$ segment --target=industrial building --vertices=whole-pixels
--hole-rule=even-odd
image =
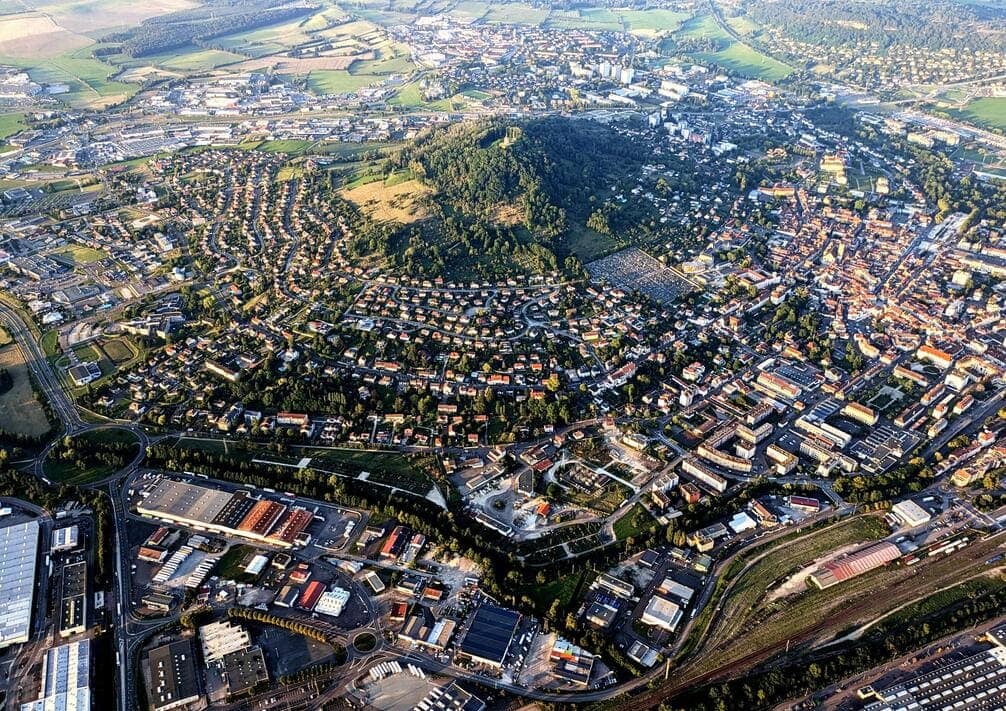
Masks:
[[[877,699],[865,707],[867,711],[926,711],[932,709],[958,709],[970,711],[998,711],[1006,707],[1006,648],[999,646],[971,655],[957,661],[941,663],[936,669],[914,676],[907,681],[885,688],[871,688],[863,695]]]
[[[234,696],[254,689],[258,684],[268,681],[268,673],[261,647],[252,645],[250,636],[245,627],[231,622],[221,621],[202,626],[199,632],[203,657],[206,667],[215,666],[219,668],[228,696]]]
[[[36,565],[39,543],[39,524],[37,519],[0,528],[0,649],[15,644],[27,642],[30,637],[32,612],[34,598]]]
[[[574,645],[561,637],[557,637],[549,653],[549,661],[552,667],[551,672],[557,679],[584,687],[589,683],[595,660],[594,655],[578,646]]]
[[[219,621],[202,626],[199,631],[204,662],[208,664],[220,661],[228,654],[248,648],[251,644],[250,636],[242,626],[228,621]]]
[[[147,688],[148,697],[154,711],[169,711],[196,702],[201,698],[198,677],[192,645],[188,640],[180,640],[156,648],[150,651],[148,657],[149,681]]]
[[[914,501],[910,499],[906,499],[893,505],[891,515],[895,517],[897,521],[904,523],[908,527],[912,528],[923,525],[931,520],[931,515]]]
[[[351,594],[349,590],[339,587],[335,587],[326,591],[320,596],[316,605],[314,611],[318,613],[333,617],[337,617],[341,615],[346,605],[350,601]]]
[[[56,529],[52,533],[51,552],[56,553],[68,551],[76,549],[80,545],[79,534],[79,528],[76,524]]]
[[[643,624],[659,627],[669,632],[674,632],[683,615],[681,608],[677,603],[659,595],[654,595],[647,604],[641,619]]]
[[[862,549],[849,555],[824,564],[809,576],[810,581],[822,590],[851,578],[883,566],[899,558],[901,554],[897,546],[888,542],[880,542]]]
[[[42,660],[41,689],[39,699],[21,705],[21,711],[89,711],[91,707],[91,698],[89,685],[90,675],[90,640],[85,639],[49,649]]]
[[[68,637],[81,633],[87,628],[87,565],[84,560],[64,565],[61,569],[59,633],[61,637]]]
[[[512,643],[520,620],[519,613],[483,603],[478,609],[460,646],[460,652],[474,662],[496,667],[502,666]]]
[[[291,507],[268,499],[253,500],[245,491],[232,493],[162,477],[151,491],[137,506],[137,513],[153,518],[221,534],[247,538],[262,543],[291,548],[314,518],[312,513],[302,508]]]
[[[416,707],[417,711],[484,711],[486,704],[480,699],[458,685],[455,680],[444,686],[435,687]]]

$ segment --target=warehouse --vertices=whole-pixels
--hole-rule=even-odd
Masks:
[[[197,701],[201,698],[192,645],[188,640],[180,640],[151,650],[148,656],[148,663],[150,683],[147,691],[153,711],[167,711],[171,709],[180,708]]]
[[[483,604],[477,610],[460,647],[460,652],[474,662],[500,668],[508,653],[521,618],[518,613],[488,604]]]
[[[219,621],[202,626],[199,631],[204,662],[208,665],[214,662],[222,661],[225,656],[234,652],[246,649],[251,645],[251,640],[247,631],[242,626],[226,621]]]
[[[228,527],[215,524],[214,519],[224,511],[234,495],[226,492],[169,479],[163,478],[149,495],[137,505],[137,511],[141,514],[159,518],[198,528],[226,531]]]
[[[869,711],[901,711],[933,709],[965,709],[973,711],[995,711],[1003,708],[1006,703],[1006,648],[996,647],[950,662],[944,662],[932,671],[914,676],[908,680],[887,688],[872,689],[872,693],[878,700],[865,707]]]
[[[35,577],[39,538],[39,521],[32,520],[0,529],[0,648],[29,641],[35,583]]]
[[[79,527],[75,525],[55,529],[52,534],[51,553],[56,553],[74,550],[79,546]]]
[[[305,509],[292,507],[267,499],[252,499],[244,492],[232,493],[162,477],[147,497],[137,505],[137,512],[143,515],[217,533],[248,538],[264,543],[290,547],[299,539],[313,519],[313,515]]]
[[[899,521],[912,528],[923,525],[931,520],[930,514],[920,506],[910,499],[896,503],[892,508],[891,514]]]
[[[682,617],[681,607],[676,603],[659,595],[654,595],[648,603],[641,618],[643,624],[654,626],[673,632],[679,623]]]
[[[85,639],[49,649],[42,661],[42,686],[39,698],[21,706],[22,711],[89,711],[91,704],[89,684],[90,672],[90,640]]]
[[[809,580],[822,590],[851,578],[883,566],[899,558],[901,554],[897,546],[888,542],[881,542],[862,549],[849,555],[824,564],[817,570],[810,574]]]

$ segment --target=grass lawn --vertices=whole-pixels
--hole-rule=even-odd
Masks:
[[[700,38],[716,40],[722,48],[714,52],[697,52],[689,54],[695,61],[717,65],[742,76],[769,81],[777,81],[789,75],[793,71],[789,66],[736,41],[719,26],[711,15],[703,14],[694,17],[683,24],[677,35],[682,38]]]
[[[11,377],[11,387],[0,395],[0,429],[12,433],[33,436],[45,435],[51,428],[41,403],[36,398],[27,367],[20,350],[16,346],[8,345],[0,349],[0,368],[6,369]],[[10,343],[9,333],[3,332],[0,342]]]
[[[25,128],[25,125],[23,121],[24,113],[5,113],[0,115],[0,142],[9,136]]]
[[[60,354],[60,348],[58,342],[58,333],[55,329],[45,333],[42,337],[40,345],[45,355],[49,358],[54,358]]]
[[[550,10],[519,3],[506,3],[508,4],[490,5],[484,18],[486,22],[495,23],[533,25],[541,25],[549,16]]]
[[[139,351],[126,338],[116,338],[99,342],[99,348],[108,359],[117,367],[129,362],[139,355]]]
[[[55,256],[63,258],[71,262],[75,265],[84,265],[93,263],[99,261],[107,256],[104,252],[87,246],[70,244],[52,253]]]
[[[314,143],[313,141],[293,139],[278,140],[264,141],[256,145],[255,149],[260,151],[276,153],[300,154],[309,150]]]
[[[534,604],[536,611],[540,614],[545,614],[549,609],[554,601],[558,601],[560,610],[575,611],[576,607],[573,603],[581,597],[583,592],[591,583],[596,575],[594,571],[582,570],[548,581],[543,585],[531,584],[526,588],[525,592]]]
[[[704,61],[721,66],[742,76],[771,82],[785,78],[793,71],[790,67],[772,58],[753,50],[745,45],[733,41],[728,47],[717,52],[710,52],[692,53],[692,57],[699,61]]]
[[[422,98],[418,82],[411,82],[401,86],[395,96],[389,100],[388,105],[412,107],[422,106],[426,103]]]
[[[134,61],[140,61],[144,64],[155,66],[170,70],[193,72],[207,71],[225,65],[242,61],[247,58],[235,53],[212,49],[204,49],[193,45],[193,46],[179,48],[168,52],[146,56]]]
[[[234,544],[219,559],[214,569],[213,574],[225,579],[233,580],[239,582],[249,582],[254,580],[257,576],[250,575],[243,570],[245,566],[257,550],[253,546],[245,544]]]
[[[356,74],[343,70],[320,70],[311,72],[308,76],[308,88],[316,94],[321,95],[353,92],[381,81],[381,77],[373,75],[361,74]]]
[[[82,485],[101,480],[117,472],[121,468],[112,464],[96,463],[80,468],[74,462],[59,460],[50,455],[44,463],[44,474],[50,481],[75,485]],[[125,429],[107,429],[88,432],[78,435],[75,439],[88,441],[93,444],[109,444],[132,443],[131,453],[135,455],[138,445],[135,435]]]
[[[615,11],[631,32],[644,35],[650,35],[673,32],[679,29],[685,21],[690,19],[691,15],[687,13],[664,9],[649,9],[647,10],[623,10]]]
[[[1006,131],[1006,98],[1000,97],[986,97],[977,99],[968,103],[963,110],[956,110],[949,112],[959,118],[973,123],[980,126]]]
[[[656,523],[649,513],[642,504],[638,502],[620,518],[614,522],[613,529],[616,539],[620,541],[639,535]]]

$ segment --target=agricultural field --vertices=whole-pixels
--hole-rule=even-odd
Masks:
[[[695,52],[688,55],[696,61],[718,65],[741,76],[771,82],[783,79],[792,72],[792,67],[736,41],[720,27],[710,15],[699,15],[683,24],[678,34],[681,38],[702,38],[716,40],[720,47],[716,52]]]
[[[663,9],[650,9],[648,10],[619,10],[615,11],[627,29],[631,32],[642,35],[656,35],[673,32],[679,29],[686,20],[690,19],[691,14]]]
[[[199,72],[211,70],[222,66],[243,61],[245,57],[232,52],[190,46],[173,50],[165,53],[146,56],[141,59],[129,59],[123,66],[150,65],[164,69],[185,72]]]
[[[121,102],[133,95],[138,89],[138,85],[114,80],[113,76],[118,72],[117,68],[92,57],[90,47],[84,47],[53,56],[30,58],[3,55],[0,47],[0,63],[13,65],[26,69],[34,81],[46,84],[65,84],[68,91],[57,96],[71,106],[85,108],[100,108]]]
[[[484,17],[485,22],[494,23],[536,25],[541,25],[549,16],[549,10],[518,3],[506,3],[508,4],[490,5]]]
[[[12,433],[30,436],[42,436],[51,429],[42,405],[36,398],[30,379],[27,366],[19,349],[11,344],[0,348],[0,368],[5,368],[12,377],[12,387],[0,396],[0,430]]]
[[[381,78],[373,75],[359,75],[353,74],[348,71],[334,70],[320,70],[311,72],[308,76],[307,84],[310,91],[319,95],[350,93],[380,82]]]
[[[960,119],[970,122],[976,125],[1006,132],[1006,98],[996,97],[978,98],[968,103],[963,109],[950,111],[953,115]]]
[[[130,97],[139,88],[133,82],[112,80],[118,68],[93,57],[92,53],[99,39],[111,30],[137,26],[148,18],[194,7],[198,4],[195,0],[146,0],[142,2],[124,3],[119,0],[35,0],[19,3],[23,10],[0,16],[0,63],[20,67],[28,71],[33,80],[42,83],[66,84],[69,91],[59,97],[75,108],[99,108],[118,103]]]

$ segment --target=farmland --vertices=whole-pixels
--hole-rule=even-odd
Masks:
[[[677,36],[684,39],[711,39],[716,41],[719,48],[715,51],[693,52],[690,56],[697,61],[714,64],[742,76],[769,81],[775,81],[785,78],[793,71],[790,67],[735,40],[720,27],[711,15],[699,15],[683,24]]]

